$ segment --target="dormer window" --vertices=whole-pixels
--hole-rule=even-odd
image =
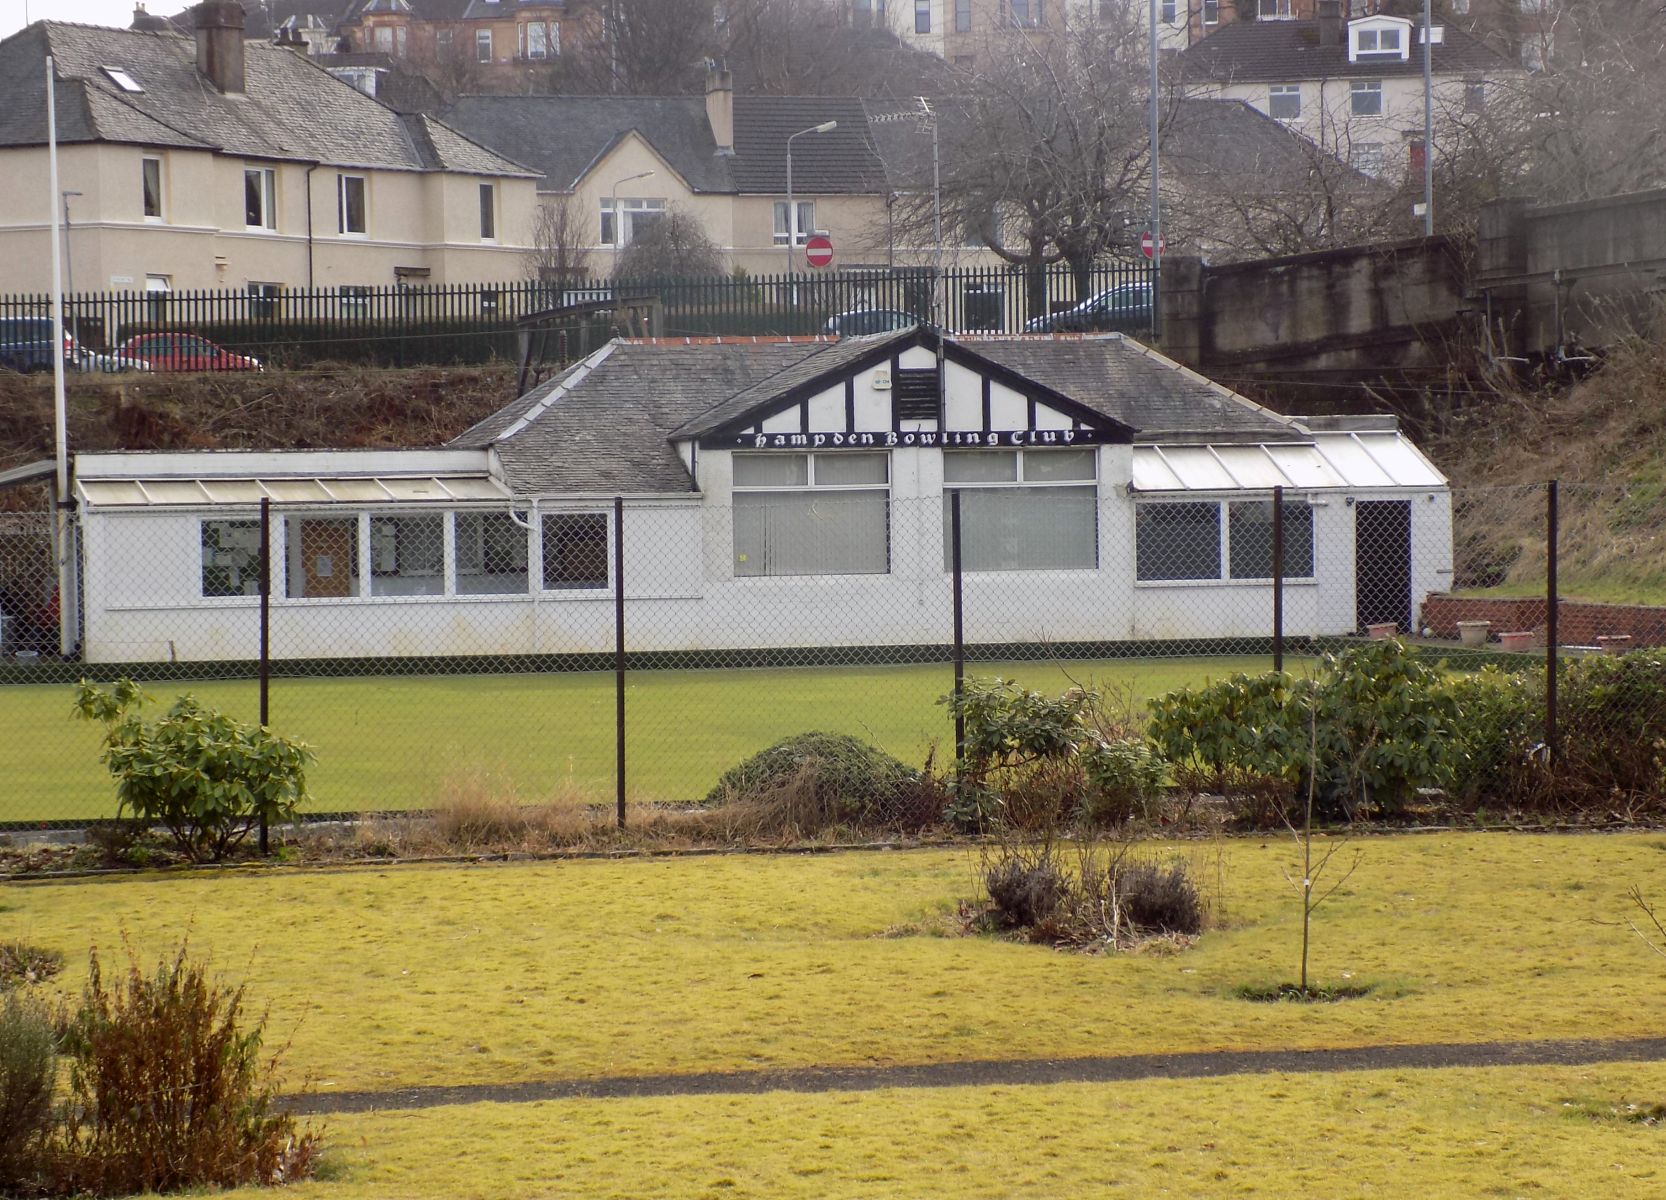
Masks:
[[[127,70],[118,67],[104,66],[101,69],[111,81],[122,91],[128,93],[144,93],[144,88]]]
[[[1350,61],[1407,61],[1409,45],[1409,22],[1397,21],[1379,20],[1353,22],[1350,28]]]

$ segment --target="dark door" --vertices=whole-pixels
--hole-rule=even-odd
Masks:
[[[1413,632],[1411,609],[1411,568],[1410,501],[1361,501],[1355,504],[1356,530],[1356,608],[1358,627],[1363,630],[1367,625],[1393,621],[1401,633]]]

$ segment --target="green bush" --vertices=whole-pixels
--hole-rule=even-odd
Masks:
[[[44,1170],[47,1146],[52,1124],[52,1099],[57,1066],[56,1041],[51,1017],[44,1004],[29,994],[10,989],[0,999],[0,1194],[22,1194],[38,1187]]]
[[[82,679],[77,691],[76,712],[82,719],[99,721],[105,729],[103,760],[116,780],[120,813],[166,828],[182,852],[194,862],[219,861],[262,822],[290,821],[305,795],[305,767],[314,757],[307,746],[203,706],[191,695],[182,696],[163,716],[148,724],[138,714],[144,698],[137,685],[125,677],[106,690]]]
[[[1543,769],[1542,746],[1545,698],[1542,673],[1507,673],[1494,666],[1450,677],[1443,685],[1456,713],[1452,737],[1447,749],[1451,769],[1448,792],[1454,802],[1466,809],[1499,804],[1514,806],[1532,804],[1543,796],[1547,782]]]
[[[1587,805],[1607,804],[1617,799],[1627,804],[1657,803],[1666,797],[1666,648],[1632,652],[1619,657],[1593,656],[1569,662],[1561,687],[1558,715],[1559,735],[1555,773],[1557,785],[1565,801]]]
[[[1083,806],[1083,817],[1089,824],[1097,826],[1121,825],[1136,817],[1149,817],[1153,803],[1162,795],[1167,778],[1166,764],[1154,746],[1145,737],[1125,737],[1107,741],[1093,741],[1083,748],[1079,755],[1088,785]]]
[[[832,823],[888,823],[910,814],[921,783],[920,773],[881,750],[850,735],[808,731],[784,739],[727,770],[704,799],[707,804],[754,802],[789,790],[806,791]]]

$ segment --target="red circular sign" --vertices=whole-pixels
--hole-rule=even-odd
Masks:
[[[833,261],[833,244],[827,236],[818,234],[807,238],[805,245],[806,260],[809,266],[823,269]]]
[[[1150,258],[1154,257],[1153,237],[1151,232],[1148,230],[1142,233],[1140,240],[1141,250],[1145,257]],[[1155,254],[1161,254],[1166,253],[1166,238],[1162,238],[1155,247]]]

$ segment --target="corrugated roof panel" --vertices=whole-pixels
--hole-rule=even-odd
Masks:
[[[1302,490],[1396,487],[1445,487],[1445,478],[1413,444],[1396,432],[1317,435],[1315,445],[1222,443],[1205,446],[1135,446],[1133,454],[1133,486],[1135,491],[1267,491],[1276,486]]]
[[[202,504],[208,501],[208,494],[197,481],[187,479],[139,480],[140,486],[147,496],[149,503],[156,505],[185,505]]]
[[[1276,486],[1291,486],[1292,481],[1274,460],[1269,457],[1261,444],[1251,445],[1223,445],[1210,447],[1238,487],[1257,489],[1270,489]]]
[[[332,496],[315,479],[301,479],[290,478],[263,480],[274,501],[287,502],[329,502]]]
[[[205,479],[200,481],[210,499],[216,503],[235,504],[256,504],[268,494],[258,480],[248,479],[222,480],[218,479]]]
[[[1379,466],[1386,470],[1402,486],[1443,486],[1446,480],[1415,446],[1397,434],[1357,434],[1357,440]]]
[[[1132,485],[1136,491],[1166,491],[1183,489],[1184,484],[1153,447],[1136,447],[1133,454]]]
[[[1395,487],[1397,482],[1372,456],[1355,437],[1322,438],[1320,453],[1342,479],[1346,488]]]
[[[1202,446],[1160,447],[1161,454],[1178,477],[1184,490],[1234,490],[1238,485],[1207,446]]]
[[[149,502],[145,492],[135,481],[81,481],[78,486],[81,494],[87,503],[94,505],[143,505]]]
[[[508,499],[511,494],[499,481],[486,477],[328,477],[238,478],[95,479],[78,481],[81,496],[92,506],[156,506],[255,505],[268,495],[274,502],[335,505],[381,506],[389,503]]]
[[[1267,453],[1277,464],[1290,481],[1289,486],[1299,489],[1318,488],[1339,488],[1346,485],[1314,446],[1270,445],[1265,448]]]
[[[389,491],[374,479],[350,479],[328,478],[317,481],[336,500],[342,502],[372,503],[386,501],[389,497]]]
[[[499,499],[509,496],[508,490],[496,480],[485,477],[458,477],[454,478],[442,478],[438,481],[450,493],[460,499]]]

